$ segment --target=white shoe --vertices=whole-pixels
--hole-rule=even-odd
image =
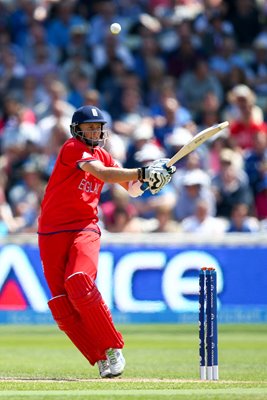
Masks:
[[[97,361],[98,366],[99,370],[99,371],[101,378],[110,378],[114,375],[112,375],[108,360],[101,360]]]
[[[106,351],[106,354],[110,369],[112,376],[118,376],[122,374],[124,370],[126,363],[126,362],[123,356],[121,349],[113,349],[111,348]]]

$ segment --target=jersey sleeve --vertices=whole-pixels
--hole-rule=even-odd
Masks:
[[[97,160],[97,157],[88,150],[83,144],[76,140],[69,140],[65,145],[61,153],[61,162],[65,165],[70,166],[68,167],[78,168],[78,163],[84,161],[90,161]]]
[[[104,148],[98,147],[97,147],[94,152],[93,154],[88,153],[88,156],[86,152],[83,153],[83,157],[77,161],[80,168],[82,164],[83,163],[98,160],[102,162],[106,167],[113,167],[117,168],[120,167],[119,165],[113,158]]]

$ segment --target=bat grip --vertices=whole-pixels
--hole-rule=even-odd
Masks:
[[[147,182],[143,182],[141,186],[141,190],[143,190],[144,191],[148,189],[149,185]]]
[[[171,162],[171,158],[166,164],[166,166],[165,164],[166,169],[172,166],[174,164]]]

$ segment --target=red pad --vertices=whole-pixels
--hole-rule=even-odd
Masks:
[[[114,325],[111,314],[95,284],[85,272],[79,272],[68,277],[65,283],[65,287],[67,291],[70,300],[82,318],[94,341],[98,343],[98,346],[101,352],[106,350],[109,348],[121,348],[124,346],[124,342],[121,333],[117,331]]]
[[[83,323],[79,315],[74,308],[71,303],[68,299],[67,295],[61,295],[53,298],[47,303],[50,309],[54,319],[57,323],[60,329],[65,332],[70,339],[73,343],[90,363],[92,365],[94,365],[96,361],[106,358],[105,354],[98,351],[96,346],[90,333],[89,334],[86,327]]]

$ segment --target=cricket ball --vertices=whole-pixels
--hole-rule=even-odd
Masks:
[[[112,23],[110,27],[110,32],[111,30],[112,34],[115,34],[116,35],[120,33],[121,29],[121,25],[118,23]]]

